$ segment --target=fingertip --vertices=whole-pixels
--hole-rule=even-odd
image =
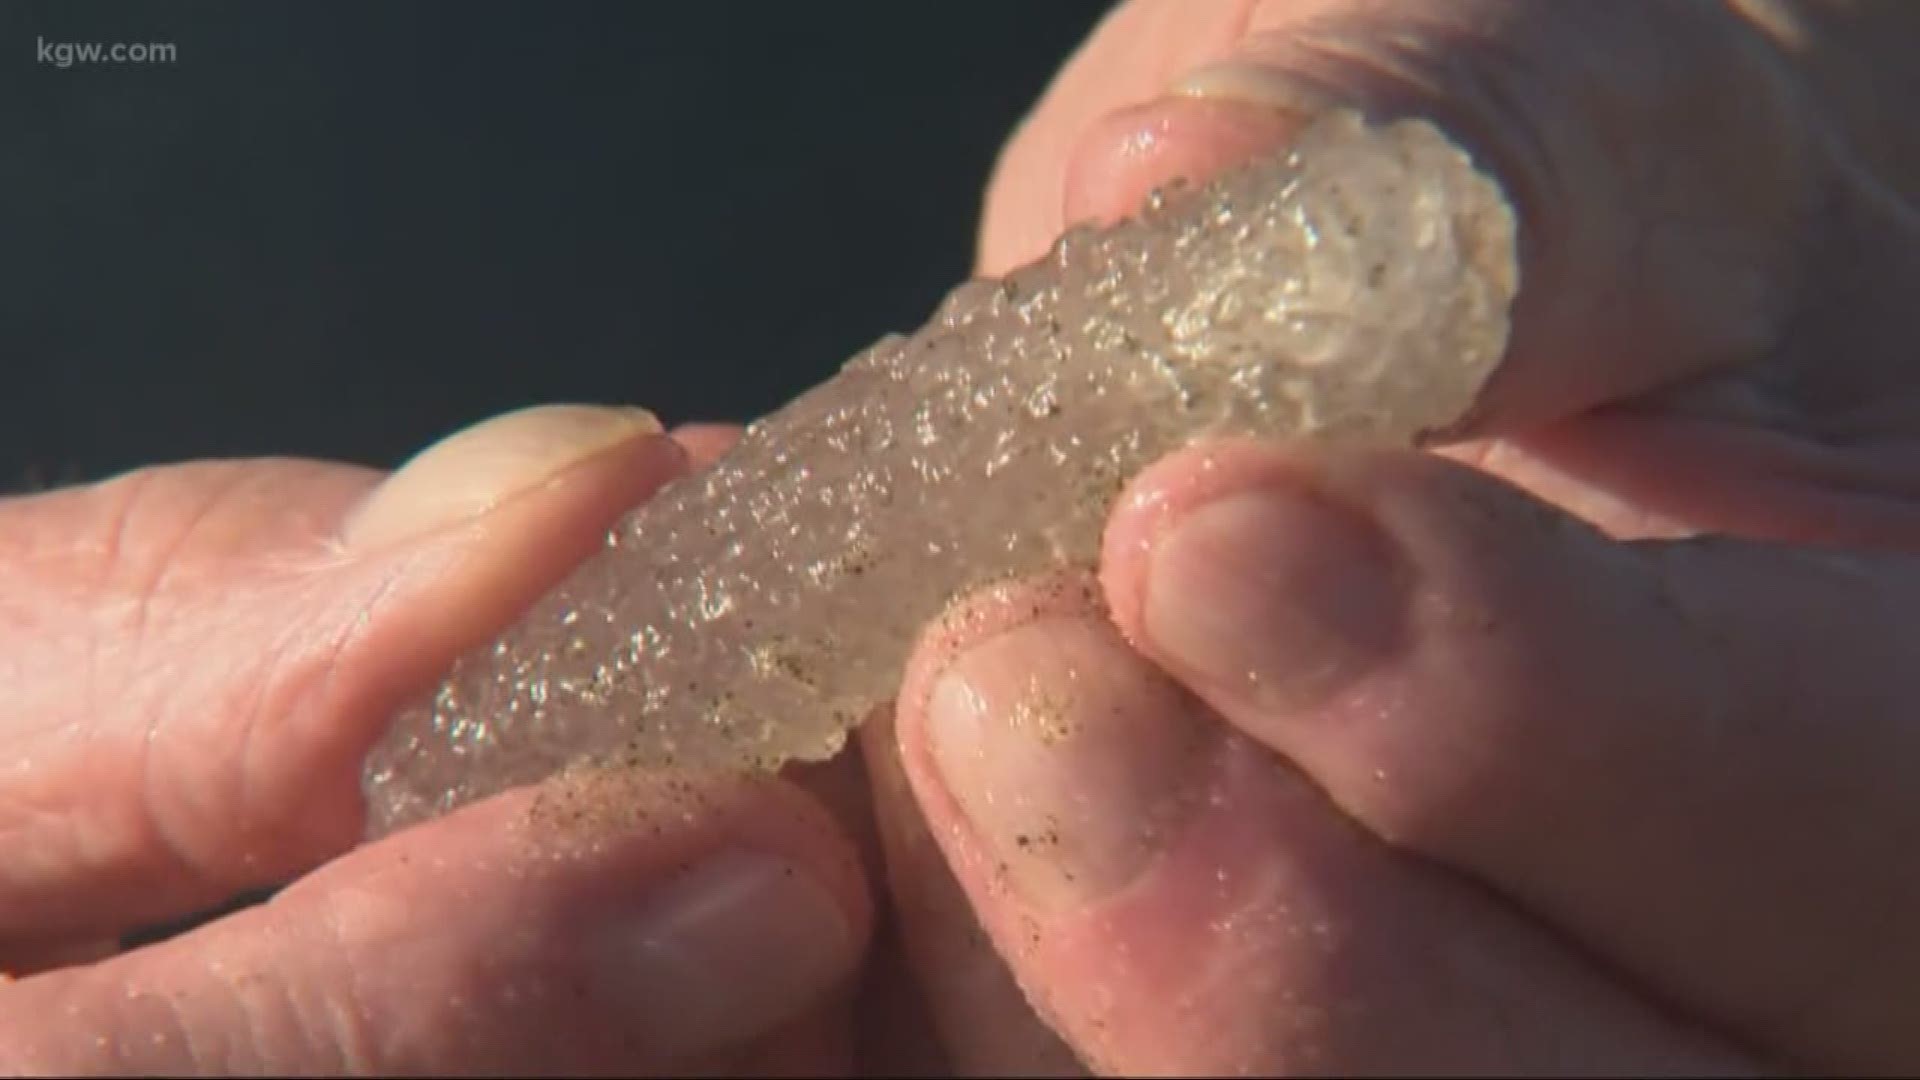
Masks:
[[[691,470],[698,471],[711,466],[727,453],[739,441],[744,429],[737,424],[706,422],[680,424],[671,430],[672,437],[688,452]]]
[[[669,444],[656,417],[641,409],[558,405],[518,410],[463,429],[421,452],[381,483],[343,523],[340,536],[348,550],[373,551],[476,519],[518,496],[549,486],[593,459],[618,451],[628,451],[632,466],[644,465],[647,479],[667,465],[658,452]]]
[[[490,640],[540,596],[605,547],[609,530],[625,515],[689,469],[689,451],[643,410],[549,405],[513,413],[467,429],[425,451],[375,489],[323,561],[291,584],[330,664],[323,695],[290,702],[266,774],[255,785],[293,822],[322,820],[306,802],[287,799],[286,792],[312,792],[342,810],[325,819],[335,837],[363,812],[358,776],[364,757],[395,708],[430,686],[456,657]]]
[[[1076,574],[987,591],[957,605],[913,662],[897,715],[898,780],[925,815],[925,825],[908,830],[889,824],[890,848],[937,847],[950,878],[913,880],[921,967],[935,959],[933,998],[945,1022],[974,1038],[954,1053],[962,1061],[1019,1062],[1021,1071],[1075,1072],[1073,1056],[1032,1017],[1015,982],[1056,1031],[1085,1036],[1083,996],[1055,981],[1074,978],[1050,941],[1076,938],[1152,868],[1199,800],[1215,729],[1192,711],[1192,702],[1125,643],[1105,617],[1092,582]],[[998,959],[969,938],[976,917],[997,946]],[[1129,997],[1139,987],[1129,983],[1104,985]]]
[[[1113,112],[1092,123],[1080,136],[1068,158],[1063,195],[1065,222],[1109,222],[1139,212],[1152,191],[1178,181],[1201,184],[1223,171],[1285,145],[1309,119],[1305,114],[1248,101],[1218,100],[1185,93],[1169,95]]]
[[[431,684],[461,652],[484,641],[601,546],[616,519],[685,467],[685,454],[646,413],[559,405],[515,413],[454,435],[383,481],[373,470],[302,461],[205,462],[147,470],[8,509],[0,541],[24,571],[34,612],[8,648],[26,647],[24,713],[52,726],[84,721],[89,738],[42,755],[17,780],[36,792],[24,842],[37,855],[6,878],[0,918],[17,933],[111,937],[133,926],[185,917],[252,887],[279,884],[348,849],[360,835],[362,760],[391,711]]]
[[[922,734],[928,700],[939,678],[958,657],[974,647],[1028,623],[1051,618],[1071,619],[1098,618],[1106,611],[1097,579],[1082,571],[1062,571],[1057,573],[994,584],[959,598],[924,629],[905,668],[896,701],[893,727],[903,753],[913,750]]]
[[[877,822],[884,847],[889,906],[903,956],[881,955],[867,976],[868,1019],[882,1018],[865,1033],[870,1045],[867,1068],[891,1075],[1084,1076],[1070,1049],[1037,1017],[1001,955],[994,948],[917,801],[900,755],[893,709],[880,710],[859,732]]]
[[[1594,528],[1506,483],[1434,454],[1387,451],[1330,456],[1239,441],[1194,447],[1161,460],[1124,493],[1104,536],[1103,581],[1119,621],[1139,647],[1211,705],[1231,725],[1296,763],[1342,807],[1380,834],[1405,841],[1439,826],[1426,815],[1447,793],[1425,781],[1476,767],[1492,743],[1521,737],[1498,727],[1522,720],[1505,698],[1537,699],[1541,687],[1571,674],[1620,664],[1623,644],[1600,639],[1598,625],[1642,626],[1633,653],[1654,649],[1662,661],[1645,669],[1649,680],[1687,654],[1643,549],[1611,542]]]
[[[441,952],[441,966],[459,968],[469,956],[490,955],[487,980],[510,988],[497,1007],[517,1015],[465,1018],[504,1030],[503,1043],[478,1066],[497,1069],[501,1062],[544,1062],[543,1068],[663,1069],[748,1056],[767,1061],[845,1049],[808,1017],[833,1014],[859,966],[872,931],[872,901],[858,854],[827,808],[790,781],[761,777],[665,775],[617,769],[576,772],[494,803],[490,817],[464,823],[479,872],[455,870],[434,891],[459,896],[466,874],[498,889],[487,914]],[[447,860],[447,839],[419,837],[414,850],[392,854],[395,861]],[[388,989],[399,1002],[412,1001],[412,979],[401,977]]]
[[[723,848],[765,853],[804,868],[807,878],[834,901],[853,951],[862,950],[873,926],[873,906],[859,849],[834,807],[794,779],[726,773],[662,773],[618,767],[574,769],[516,795],[520,802],[496,800],[495,822],[477,821],[467,828],[483,830],[481,842],[494,842],[491,833],[507,836],[528,860],[580,860],[583,867],[598,863],[626,869],[610,878],[608,897],[617,897],[623,881],[651,881],[667,870],[682,869]],[[607,875],[605,868],[579,874],[586,883]]]
[[[1103,535],[1099,573],[1104,595],[1117,625],[1137,644],[1151,646],[1143,623],[1151,559],[1166,535],[1181,521],[1206,505],[1233,493],[1255,489],[1311,490],[1316,470],[1324,460],[1306,448],[1286,448],[1249,439],[1204,441],[1168,455],[1144,469],[1126,485],[1116,500]]]
[[[965,599],[936,624],[908,671],[899,700],[896,731],[902,767],[935,835],[964,830],[982,842],[947,850],[977,903],[998,903],[997,887],[1010,881],[1034,909],[1068,909],[1120,884],[1138,870],[1144,837],[1203,740],[1204,729],[1192,722],[1178,690],[1124,643],[1105,616],[1094,580],[1083,573],[1065,573],[989,589]]]

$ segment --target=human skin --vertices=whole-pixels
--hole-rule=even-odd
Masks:
[[[1151,185],[1283,144],[1304,111],[1301,64],[1327,62],[1328,96],[1449,119],[1520,191],[1536,237],[1514,356],[1473,441],[1435,454],[1312,459],[1247,445],[1196,448],[1143,475],[1117,508],[1091,603],[991,607],[930,638],[866,745],[891,892],[947,1054],[962,1070],[1172,1072],[1813,1069],[1896,1073],[1914,1067],[1914,743],[1913,399],[1903,361],[1914,244],[1897,144],[1832,137],[1877,126],[1852,111],[1873,71],[1826,60],[1847,36],[1897,41],[1899,11],[1819,9],[1805,50],[1787,58],[1740,13],[1713,5],[1177,1],[1123,6],[1074,61],[1009,148],[987,202],[980,268],[989,273],[1031,258],[1068,220],[1123,212]],[[730,438],[721,427],[664,436],[630,414],[565,408],[516,414],[439,445],[395,476],[307,461],[186,465],[0,505],[0,950],[0,1069],[72,1072],[830,1072],[854,1065],[844,989],[869,935],[868,891],[822,785],[574,777],[359,848],[358,758],[392,707],[586,554],[614,516]],[[304,873],[272,901],[146,950],[111,956],[119,932]],[[1194,71],[1232,54],[1255,63],[1193,84]]]
[[[1048,603],[1059,587],[947,621],[908,669],[891,730],[870,729],[881,805],[902,894],[937,899],[903,906],[947,1041],[981,1072],[1013,1068],[1047,1042],[1032,1024],[1000,1044],[1021,995],[1098,1071],[1131,1074],[1831,1070],[1904,1073],[1920,1066],[1913,1000],[1920,876],[1907,853],[1920,825],[1920,734],[1911,721],[1917,516],[1908,296],[1915,279],[1912,150],[1863,107],[1906,76],[1859,62],[1917,40],[1912,6],[1291,1],[1126,4],[1066,68],[1006,151],[986,204],[981,270],[1017,264],[1064,221],[1111,217],[1169,176],[1200,176],[1277,145],[1328,102],[1439,116],[1480,151],[1519,198],[1530,247],[1512,354],[1469,439],[1438,454],[1311,455],[1249,444],[1202,446],[1163,461],[1124,493],[1109,524],[1094,603]],[[995,957],[966,945],[970,917],[986,929]],[[968,986],[939,989],[942,968],[964,972]]]
[[[0,502],[0,845],[0,1003],[0,1071],[61,1074],[464,1073],[650,1074],[839,1071],[849,1060],[846,990],[864,952],[871,906],[855,850],[820,802],[786,781],[581,775],[515,793],[364,847],[359,760],[401,699],[586,556],[613,518],[705,454],[700,431],[679,443],[639,411],[553,406],[509,415],[447,439],[389,478],[364,468],[298,461],[222,462],[144,470],[109,482]],[[299,877],[271,900],[153,946],[118,955],[111,942],[128,929],[191,914],[241,890]]]

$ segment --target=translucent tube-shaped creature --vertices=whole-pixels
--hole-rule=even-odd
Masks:
[[[826,382],[755,425],[716,467],[671,485],[612,529],[605,547],[493,644],[462,659],[436,692],[399,717],[366,765],[370,828],[376,835],[591,758],[656,766],[764,768],[832,755],[872,706],[891,696],[918,631],[957,596],[981,584],[1094,560],[1112,497],[1143,466],[1196,438],[1219,434],[1408,445],[1463,418],[1504,352],[1518,276],[1514,217],[1502,191],[1435,127],[1417,120],[1378,126],[1343,112],[1317,121],[1287,152],[1202,186],[1158,194],[1138,217],[1102,230],[1075,229],[1044,259],[1000,281],[963,284],[920,333],[882,339]]]

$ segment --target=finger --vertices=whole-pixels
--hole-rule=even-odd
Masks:
[[[1228,729],[1135,653],[1072,584],[1043,591],[1010,589],[960,611],[917,656],[902,692],[899,740],[907,774],[933,834],[1025,992],[1098,1072],[1131,1075],[1691,1073],[1739,1068],[1733,1052],[1640,1004],[1566,949],[1471,884],[1392,850],[1351,824],[1279,759]]]
[[[717,423],[688,423],[673,428],[672,435],[687,451],[692,469],[697,471],[708,467],[729,451],[738,440],[743,430],[740,425]]]
[[[1317,111],[1353,106],[1379,116],[1431,116],[1457,135],[1504,181],[1522,217],[1524,280],[1509,356],[1483,403],[1480,431],[1511,433],[1766,356],[1770,370],[1758,392],[1724,396],[1717,408],[1746,420],[1794,421],[1781,396],[1835,411],[1812,426],[1885,424],[1886,401],[1873,406],[1872,375],[1901,362],[1913,317],[1899,299],[1917,279],[1914,218],[1853,167],[1802,83],[1763,32],[1726,5],[1400,0],[1137,4],[1113,17],[1074,60],[1005,155],[989,198],[981,268],[994,273],[1035,257],[1064,224],[1131,213],[1149,189],[1175,178],[1202,179],[1231,161],[1284,145]]]
[[[0,1059],[7,1071],[49,1074],[623,1074],[730,1068],[743,1060],[780,1061],[762,1037],[781,1028],[803,1033],[808,1012],[832,1001],[856,968],[870,916],[853,855],[817,805],[786,784],[731,781],[711,785],[616,774],[516,792],[354,852],[290,887],[271,901],[175,939],[87,968],[50,973],[0,988]],[[809,1060],[802,1043],[785,1060]]]
[[[872,945],[853,1006],[858,1022],[852,1049],[859,1075],[949,1075],[949,1059],[932,1027],[919,981],[903,953],[898,913],[889,905],[881,905]],[[865,753],[844,753],[823,762],[789,762],[779,773],[821,802],[853,844],[870,881],[880,884],[886,873],[887,857],[883,855],[881,833],[890,827],[881,818],[896,808],[880,811],[875,802],[882,781],[870,780]],[[737,424],[686,424],[674,429],[675,438],[688,448],[694,470],[712,464],[733,447],[743,431]],[[861,727],[864,732],[890,727],[890,706],[875,709],[876,716]]]
[[[1067,173],[1077,167],[1088,132],[1115,110],[1154,99],[1172,85],[1182,72],[1226,53],[1244,32],[1256,3],[1246,0],[1131,0],[1115,4],[1064,66],[1003,149],[987,190],[980,225],[977,268],[981,274],[999,276],[1042,255],[1069,226],[1084,217],[1105,215],[1083,213]],[[1135,153],[1155,154],[1160,133],[1149,129],[1134,144]],[[1127,214],[1138,206],[1123,199],[1108,204],[1114,214]],[[1176,169],[1161,176],[1202,176]],[[1071,217],[1066,210],[1068,198],[1077,200]]]
[[[0,979],[29,975],[44,971],[90,963],[112,956],[120,950],[121,942],[113,937],[95,937],[41,939],[15,944],[0,955]]]
[[[1141,478],[1110,526],[1103,570],[1118,622],[1146,651],[1242,730],[1296,762],[1340,807],[1385,839],[1479,878],[1639,977],[1751,1039],[1798,1058],[1848,1070],[1920,1067],[1911,974],[1920,964],[1920,874],[1910,856],[1920,825],[1912,768],[1920,758],[1920,732],[1911,721],[1920,651],[1910,627],[1920,579],[1911,561],[1726,541],[1618,544],[1474,471],[1414,453],[1312,461],[1246,443],[1171,457]]]
[[[0,790],[0,944],[40,935],[106,934],[206,907],[241,889],[283,880],[356,842],[362,830],[358,764],[392,710],[595,549],[612,519],[683,468],[684,455],[644,413],[557,407],[518,413],[454,436],[382,483],[370,469],[286,461],[215,463],[146,470],[101,484],[0,503]]]
[[[860,736],[885,854],[888,894],[918,992],[926,998],[944,1055],[942,1075],[979,1076],[1080,1076],[1086,1074],[1069,1047],[1035,1015],[1008,967],[988,939],[922,815],[901,762],[892,712],[890,707],[863,725]]]
[[[789,762],[778,774],[820,802],[859,855],[879,911],[857,994],[850,1005],[859,1018],[852,1049],[857,1075],[948,1076],[947,1060],[932,1026],[920,988],[902,953],[897,915],[884,901],[885,859],[881,852],[880,826],[862,754],[845,752],[823,762]],[[870,729],[876,721],[869,721],[862,729]]]

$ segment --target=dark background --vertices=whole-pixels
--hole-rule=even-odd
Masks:
[[[140,464],[202,456],[301,454],[389,465],[444,432],[499,411],[544,401],[637,402],[673,421],[750,417],[778,405],[885,331],[912,328],[968,269],[981,192],[999,144],[1108,4],[1094,0],[880,0],[858,3],[88,3],[0,1],[0,490],[98,478]],[[175,64],[57,67],[36,61],[36,40],[175,43]]]

